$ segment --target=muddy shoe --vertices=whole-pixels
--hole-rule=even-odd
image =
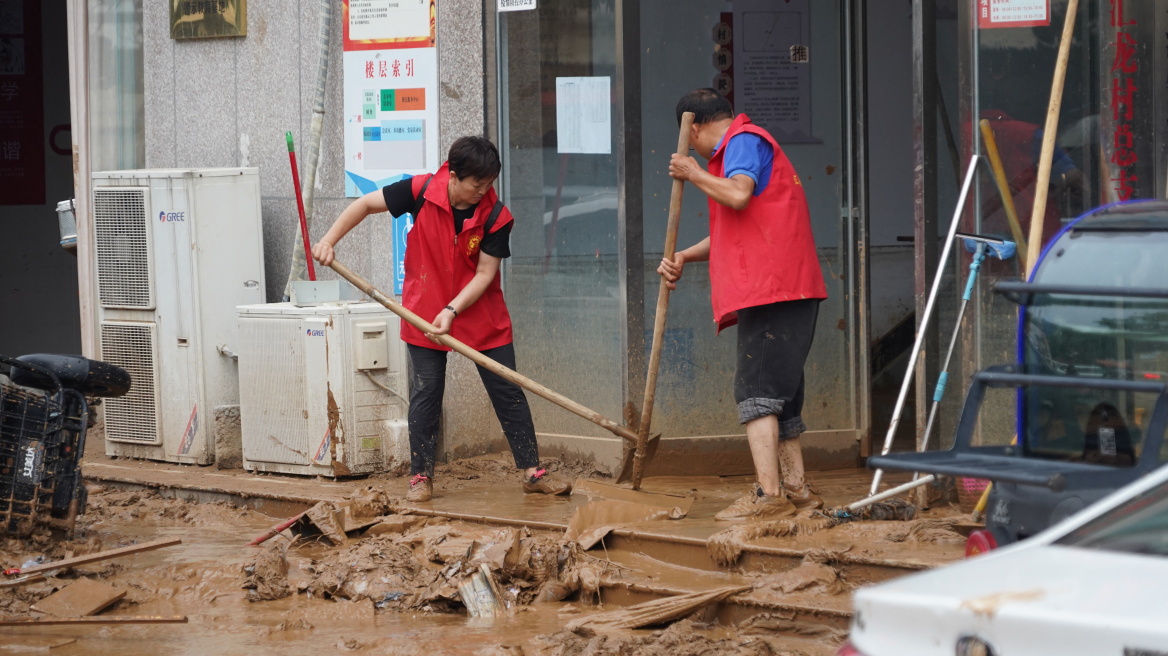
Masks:
[[[804,483],[801,490],[793,490],[784,484],[784,490],[791,502],[797,510],[812,509],[818,509],[823,507],[824,503],[822,499],[814,490],[809,483]]]
[[[545,469],[539,469],[536,474],[523,481],[523,489],[525,493],[537,493],[551,495],[559,495],[568,494],[571,490],[571,485],[565,482],[554,478],[547,473]]]
[[[433,483],[431,478],[421,474],[417,474],[411,479],[406,497],[407,502],[426,502],[432,500],[433,490]]]
[[[769,518],[795,515],[797,511],[796,507],[784,496],[778,496],[774,497],[764,494],[760,486],[756,484],[753,490],[741,497],[731,505],[715,515],[715,520],[722,521]]]

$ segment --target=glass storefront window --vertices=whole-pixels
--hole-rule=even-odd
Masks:
[[[1161,197],[1164,191],[1165,131],[1156,129],[1168,116],[1157,80],[1162,78],[1165,15],[1157,4],[1126,0],[1080,0],[1067,68],[1046,205],[1034,208],[1039,160],[1055,64],[1068,4],[1066,0],[1052,0],[1048,26],[978,28],[975,15],[969,28],[975,30],[973,68],[975,72],[974,109],[966,126],[966,141],[975,152],[988,154],[986,132],[996,143],[1006,180],[1019,224],[1012,226],[988,166],[981,172],[973,230],[1014,240],[1018,231],[1029,240],[1032,220],[1043,222],[1042,245],[1048,244],[1062,228],[1089,209],[1123,200]],[[1008,262],[988,261],[981,273],[975,350],[967,355],[978,368],[1017,359],[1017,308],[992,292],[995,281],[1021,277],[1026,269],[1022,248],[1018,257]],[[1010,430],[994,430],[993,444],[1009,439]],[[1002,417],[1013,414],[1003,407]]]
[[[659,279],[655,272],[661,258],[672,181],[666,170],[677,140],[676,104],[684,93],[731,77],[728,97],[737,112],[746,112],[754,122],[771,131],[801,177],[810,207],[813,228],[829,298],[821,303],[815,339],[805,368],[807,397],[804,419],[811,431],[851,431],[858,427],[851,286],[849,251],[840,209],[846,205],[844,74],[844,21],[840,4],[816,2],[793,3],[784,8],[757,1],[711,3],[700,0],[641,0],[641,43],[670,45],[642,48],[642,87],[645,323],[652,330]],[[712,316],[708,271],[705,262],[687,266],[683,284],[671,296],[653,428],[677,436],[734,434],[742,430],[735,417],[733,391],[736,329],[716,336]],[[686,186],[677,249],[690,246],[709,235],[707,199],[698,189]],[[808,61],[792,64],[789,43],[805,46]],[[731,74],[719,75],[717,52],[730,53]],[[732,43],[719,49],[718,26],[727,25]],[[767,59],[766,48],[777,48],[764,34],[785,44]],[[786,110],[775,110],[755,98],[786,105]],[[798,90],[797,105],[781,89]],[[745,51],[752,59],[737,62]],[[766,29],[750,29],[756,23]]]
[[[142,12],[141,0],[91,1],[88,8],[89,27],[91,164],[93,171],[136,169],[145,167],[145,129]]]
[[[536,10],[499,13],[501,132],[504,196],[517,221],[511,237],[512,255],[503,272],[512,317],[520,368],[533,378],[603,414],[618,419],[622,416],[622,358],[620,334],[623,323],[623,296],[619,287],[616,134],[608,135],[608,153],[584,153],[557,131],[557,112],[575,112],[576,106],[560,106],[559,100],[569,101],[562,88],[557,95],[557,81],[584,77],[597,86],[615,92],[615,13],[613,0],[562,0],[539,4]],[[540,432],[605,435],[609,434],[552,406],[536,402],[532,408]],[[598,113],[606,105],[610,117],[616,114],[610,97],[586,99]]]
[[[802,1],[777,11],[772,3],[756,0],[720,3],[644,0],[627,5],[613,0],[554,0],[530,10],[498,14],[500,141],[504,146],[503,195],[516,217],[511,258],[503,270],[521,365],[532,377],[610,417],[621,418],[639,402],[643,380],[637,349],[650,347],[659,279],[655,271],[661,256],[672,181],[666,170],[679,136],[674,107],[684,92],[716,84],[717,26],[727,20],[767,53],[756,61],[738,63],[734,104],[741,111],[751,88],[764,95],[749,114],[777,137],[805,185],[829,296],[820,309],[818,330],[807,368],[806,421],[812,430],[832,433],[824,450],[841,452],[854,447],[860,420],[857,359],[852,218],[843,209],[848,193],[846,126],[850,124],[845,103],[845,19],[841,4]],[[733,408],[734,331],[715,337],[705,265],[696,264],[672,296],[657,387],[653,429],[671,437],[741,435]],[[584,154],[570,150],[556,124],[575,110],[558,90],[559,83],[572,78],[605,79],[612,118],[610,151]],[[691,185],[685,191],[678,248],[686,248],[709,234],[706,196]],[[540,432],[605,435],[560,411],[536,405]],[[629,53],[629,43],[617,44],[618,12],[638,12],[639,28],[620,37],[639,44],[639,55],[618,65],[618,50]],[[766,101],[775,92],[785,98],[780,111]],[[799,132],[781,133],[777,122],[798,124]],[[630,133],[620,134],[619,112],[634,112],[624,118]],[[771,24],[782,26],[781,37],[769,38]],[[783,69],[782,81],[770,80],[777,65]],[[749,12],[757,22],[739,22]],[[624,200],[627,216],[617,215]]]

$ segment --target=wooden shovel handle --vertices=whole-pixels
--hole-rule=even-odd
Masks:
[[[636,449],[634,453],[633,469],[631,483],[634,490],[639,489],[643,475],[646,447],[650,430],[655,398],[655,391],[660,363],[663,338],[670,296],[670,289],[665,279],[661,278],[659,288],[652,341]],[[681,210],[684,182],[679,179],[673,179],[664,249],[664,258],[670,260],[674,259]],[[689,136],[695,116],[691,111],[682,114],[676,154],[683,156],[687,155],[689,150]]]
[[[484,355],[449,335],[439,335],[435,338],[441,343],[487,369],[531,392],[631,442],[636,442],[638,436],[629,429],[598,413],[536,382]],[[433,334],[437,329],[431,324],[383,293],[335,259],[329,266],[340,275],[370,297],[416,328],[428,334]]]

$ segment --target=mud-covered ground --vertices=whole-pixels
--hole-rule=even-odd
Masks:
[[[0,654],[46,650],[61,654],[224,654],[361,652],[395,654],[567,655],[572,654],[674,656],[726,654],[829,655],[843,638],[842,631],[794,626],[783,613],[760,615],[735,628],[702,623],[703,613],[646,630],[609,630],[583,621],[602,611],[621,611],[612,604],[596,607],[597,589],[612,578],[654,577],[627,563],[611,562],[603,549],[586,552],[559,533],[473,524],[399,513],[402,478],[376,480],[347,502],[318,507],[314,521],[304,521],[258,548],[244,545],[282,519],[219,503],[193,503],[164,498],[153,492],[92,488],[88,510],[69,541],[40,530],[28,539],[0,538],[0,566],[10,567],[65,558],[168,537],[181,537],[184,544],[62,571],[44,581],[0,589],[0,618],[29,617],[34,604],[81,578],[101,581],[126,594],[101,615],[187,616],[187,624],[5,627]],[[944,517],[905,522],[825,523],[803,518],[726,532],[708,544],[714,559],[732,563],[744,544],[766,537],[817,532],[860,543],[960,540]],[[753,598],[778,599],[793,596],[845,599],[857,585],[836,565],[837,555],[827,550],[809,554],[802,564],[784,572],[738,572]],[[506,460],[481,458],[444,465],[435,476],[439,489],[520,479]],[[464,601],[476,579],[502,609],[498,617],[470,617]],[[550,468],[565,479],[594,474],[587,467],[556,461]]]

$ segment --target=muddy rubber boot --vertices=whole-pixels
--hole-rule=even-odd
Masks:
[[[728,521],[771,518],[786,516],[794,516],[798,510],[786,496],[770,496],[765,494],[757,483],[753,490],[745,494],[728,507],[715,515],[715,521]]]
[[[822,499],[810,484],[805,482],[801,489],[795,490],[789,487],[784,483],[783,488],[791,502],[798,510],[813,509],[818,509],[824,507],[824,503]]]
[[[537,493],[551,495],[562,495],[570,493],[571,489],[571,484],[557,479],[549,475],[545,469],[539,469],[536,474],[524,480],[522,486],[525,493]]]
[[[410,481],[408,490],[406,497],[406,502],[426,502],[431,500],[433,495],[433,483],[431,478],[421,474],[416,474]]]

